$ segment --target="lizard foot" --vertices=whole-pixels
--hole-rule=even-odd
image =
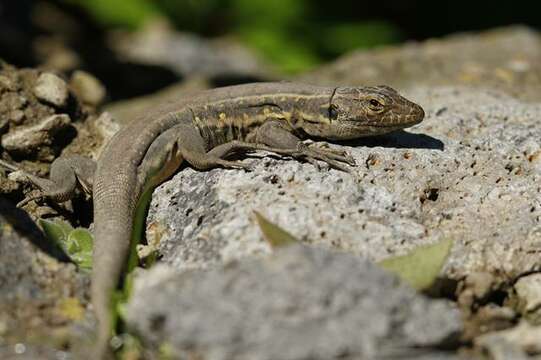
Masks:
[[[46,194],[45,194],[40,191],[37,194],[33,195],[28,195],[22,200],[18,203],[16,205],[17,208],[21,208],[30,202],[35,200],[39,200],[45,198],[46,196]]]
[[[327,163],[330,167],[355,175],[354,170],[350,167],[355,165],[354,159],[346,151],[331,149],[327,149],[320,146],[307,146],[302,143],[295,157],[301,157],[313,164],[318,163],[314,160],[318,160]],[[319,169],[321,167],[316,165]]]
[[[338,161],[343,162],[349,165],[354,166],[356,165],[355,159],[345,150],[330,148],[329,144],[325,142],[315,142],[306,146],[310,149],[314,150],[328,157]]]

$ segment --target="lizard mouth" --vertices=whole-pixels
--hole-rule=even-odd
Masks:
[[[387,124],[378,123],[374,123],[364,124],[364,126],[369,127],[375,128],[390,129],[394,128],[398,129],[410,127],[420,123],[423,119],[422,117],[418,117],[408,116],[407,118]]]
[[[392,129],[399,129],[414,125],[418,123],[419,122],[403,123],[386,124],[374,123],[367,123],[361,124],[360,125],[358,121],[348,121],[348,125],[355,128],[366,129],[379,129],[382,131],[392,131]]]
[[[383,128],[387,129],[392,128],[402,128],[405,126],[398,124],[389,125],[373,124],[367,124],[363,126],[365,126],[369,128]]]
[[[359,124],[359,122],[352,121],[348,121],[347,124],[345,122],[336,135],[331,137],[327,136],[331,139],[342,140],[353,139],[370,136],[386,134],[398,130],[403,129],[405,126],[398,124],[393,125],[389,125]]]

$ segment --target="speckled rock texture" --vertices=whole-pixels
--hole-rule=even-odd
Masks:
[[[158,267],[139,277],[134,290],[134,296],[127,309],[127,324],[154,347],[168,348],[174,359],[194,357],[212,360],[241,359],[350,359],[365,358],[376,359],[399,353],[412,358],[424,354],[413,347],[433,347],[445,344],[461,331],[460,313],[449,302],[430,300],[399,283],[397,279],[369,262],[350,255],[297,245],[277,250],[263,261],[245,261],[218,268],[212,271],[195,271],[180,275],[169,268]],[[431,350],[433,357],[454,358]]]
[[[538,250],[541,245],[541,199],[539,186],[541,169],[540,128],[541,105],[524,103],[497,92],[479,91],[457,87],[411,89],[406,95],[424,107],[427,115],[423,123],[407,131],[346,145],[346,149],[356,158],[359,183],[347,174],[333,170],[319,172],[312,165],[275,157],[245,159],[258,165],[253,173],[231,170],[217,170],[202,172],[186,169],[156,190],[150,210],[148,237],[160,235],[159,247],[165,261],[179,268],[207,267],[211,264],[269,251],[252,216],[252,210],[257,210],[305,242],[319,244],[379,260],[391,255],[403,253],[417,246],[446,238],[455,239],[455,245],[444,275],[457,279],[475,271],[489,271],[507,279],[536,269],[538,265]]]
[[[317,171],[312,165],[274,156],[253,155],[241,161],[256,162],[255,171],[248,173],[236,170],[213,170],[205,173],[186,168],[155,191],[147,223],[147,239],[158,249],[163,261],[178,270],[212,268],[245,257],[262,257],[271,252],[252,215],[255,209],[305,243],[354,254],[374,261],[405,253],[417,246],[449,238],[454,240],[453,250],[441,276],[458,283],[457,294],[461,306],[471,318],[465,338],[473,338],[489,329],[498,330],[512,325],[522,311],[519,305],[494,306],[490,300],[496,290],[508,291],[507,285],[522,275],[538,271],[541,227],[541,149],[540,104],[523,102],[498,91],[456,87],[415,87],[404,91],[407,97],[421,104],[426,112],[426,121],[406,131],[336,146],[345,146],[357,161],[358,183],[348,174],[333,170]],[[525,337],[517,337],[512,329],[497,338],[510,337],[504,341],[490,340],[475,343],[492,355],[536,353],[538,348],[531,346],[539,332],[535,328]]]

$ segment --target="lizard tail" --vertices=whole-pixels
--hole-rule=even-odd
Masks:
[[[100,182],[94,194],[94,212],[95,234],[91,288],[91,296],[93,308],[98,322],[95,348],[96,354],[95,359],[107,359],[112,351],[109,343],[116,325],[116,311],[113,296],[129,255],[132,228],[133,224],[133,202],[128,200],[133,198],[134,194],[131,193],[132,187],[123,188],[114,184],[109,184],[105,189]]]
[[[108,359],[112,353],[110,345],[110,340],[116,325],[116,311],[113,297],[128,255],[130,244],[130,234],[121,234],[128,236],[111,235],[99,237],[101,232],[96,231],[96,239],[100,239],[99,243],[106,242],[108,254],[100,254],[93,256],[96,262],[93,266],[93,274],[91,294],[94,311],[98,322],[97,333],[97,337],[95,347],[96,354],[95,359]],[[98,254],[101,249],[101,245],[95,244],[95,250]],[[107,241],[110,239],[115,239],[114,244]]]

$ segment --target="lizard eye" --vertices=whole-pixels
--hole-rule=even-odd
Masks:
[[[379,111],[383,110],[383,104],[377,100],[375,99],[370,99],[369,102],[369,106],[371,110],[375,111]]]
[[[333,120],[337,119],[338,115],[338,109],[337,105],[333,104],[331,104],[329,108],[329,118]]]

